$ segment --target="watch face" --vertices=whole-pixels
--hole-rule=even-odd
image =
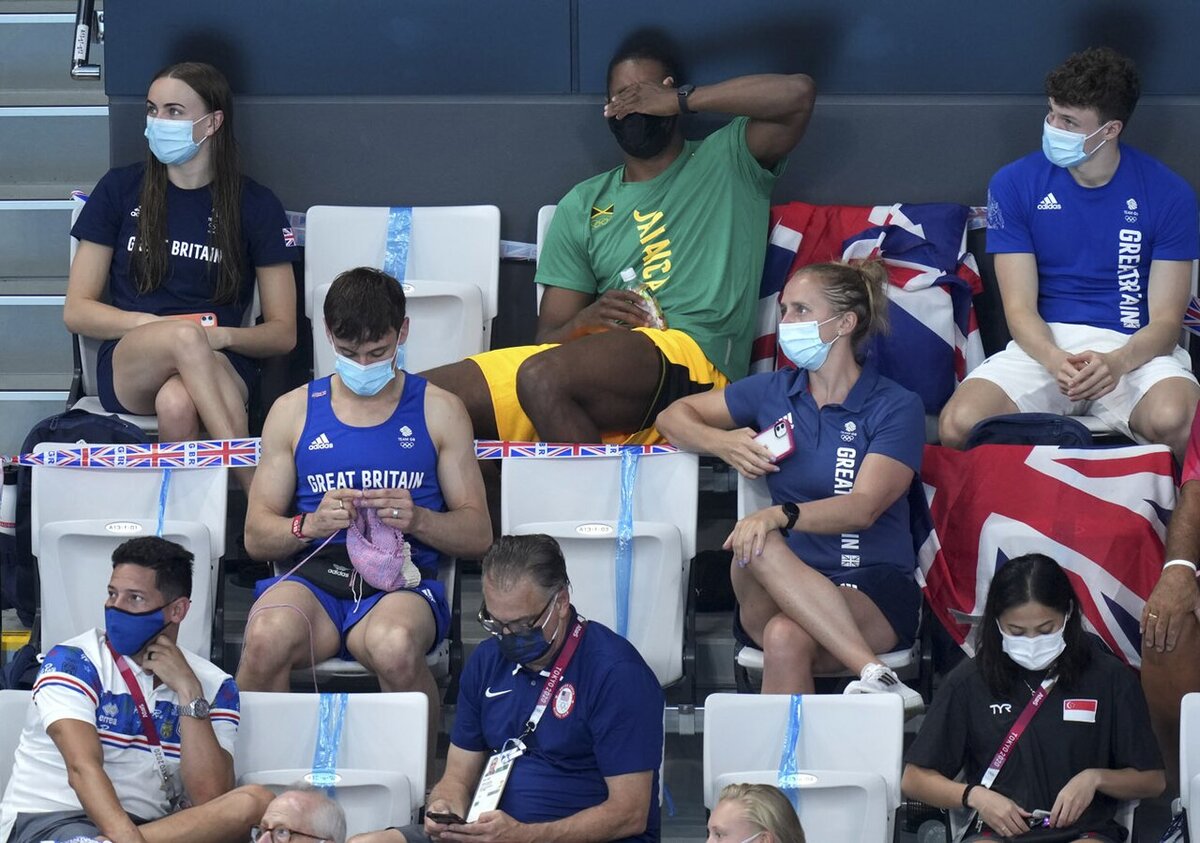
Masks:
[[[210,710],[209,703],[204,698],[197,698],[182,709],[182,713],[188,716],[196,718],[205,718],[209,716]]]

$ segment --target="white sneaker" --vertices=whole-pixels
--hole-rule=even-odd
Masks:
[[[869,663],[862,670],[860,679],[850,682],[844,690],[844,694],[890,693],[899,695],[902,699],[905,716],[910,718],[924,710],[924,700],[918,692],[901,682],[895,672],[884,665],[877,663]]]

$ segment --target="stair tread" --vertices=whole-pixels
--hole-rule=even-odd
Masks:
[[[72,377],[72,373],[53,372],[55,373],[0,373],[0,391],[33,391],[62,392],[70,389]]]
[[[0,200],[16,200],[69,199],[72,190],[79,189],[89,191],[104,173],[100,172],[96,174],[94,178],[80,182],[79,180],[56,182],[30,183],[12,184],[0,183]]]
[[[103,88],[103,83],[98,81],[94,82],[79,82],[77,86],[48,87],[44,89],[7,90],[0,93],[0,107],[75,106],[108,106],[108,100]]]

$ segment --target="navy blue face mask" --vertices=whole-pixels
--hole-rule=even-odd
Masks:
[[[127,656],[133,656],[169,625],[164,616],[164,606],[152,611],[140,613],[132,613],[113,607],[106,607],[105,613],[106,635],[114,650],[120,654]]]
[[[521,633],[502,633],[497,636],[499,649],[505,659],[521,665],[525,665],[538,661],[550,650],[561,627],[561,620],[553,635],[548,641],[543,635],[544,627],[555,612],[550,612],[540,626]]]

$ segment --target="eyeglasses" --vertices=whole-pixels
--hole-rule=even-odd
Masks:
[[[325,841],[326,839],[308,833],[292,830],[281,826],[270,828],[255,826],[250,830],[250,843],[259,843],[264,836],[274,843],[290,843],[293,837],[300,838],[306,838],[319,841]]]
[[[481,606],[477,618],[482,627],[491,635],[498,636],[504,633],[519,635],[526,634],[544,625],[549,619],[539,621],[547,612],[558,596],[561,590],[556,590],[542,609],[536,615],[507,622],[497,620],[490,615],[485,605]]]

